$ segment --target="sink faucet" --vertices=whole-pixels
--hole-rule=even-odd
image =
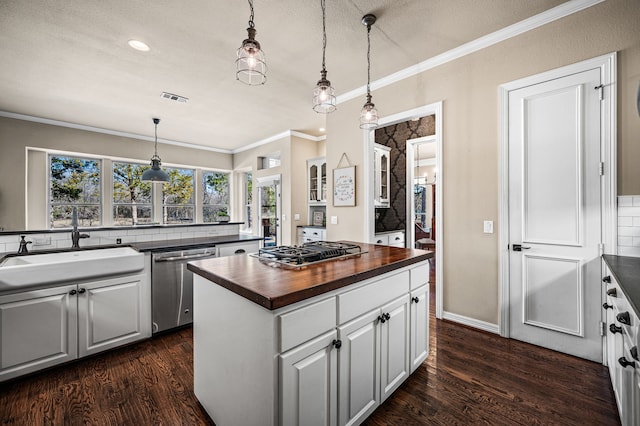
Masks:
[[[77,226],[78,220],[77,209],[74,205],[72,213],[72,223],[73,229],[71,234],[72,244],[72,248],[79,248],[79,240],[91,237],[87,234],[80,234]]]
[[[33,242],[31,241],[27,241],[25,240],[25,236],[23,235],[20,240],[19,245],[18,254],[28,254],[28,250],[27,245]]]

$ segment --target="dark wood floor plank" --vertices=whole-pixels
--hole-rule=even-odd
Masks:
[[[366,420],[365,426],[455,425],[489,425],[493,426],[530,425],[594,425],[603,426],[620,424],[607,369],[602,365],[501,337],[446,321],[436,321],[434,315],[434,292],[432,287],[431,301],[430,356],[405,383]],[[193,394],[193,355],[192,330],[187,328],[155,337],[149,340],[18,379],[0,384],[0,425],[214,425]]]

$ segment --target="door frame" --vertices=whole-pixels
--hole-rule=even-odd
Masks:
[[[257,220],[256,225],[258,229],[256,235],[260,236],[262,232],[261,222],[262,218],[262,210],[260,204],[260,188],[266,186],[271,186],[275,185],[276,195],[276,240],[276,245],[282,245],[282,234],[281,219],[282,211],[281,188],[281,174],[276,174],[274,175],[266,176],[254,178],[255,186],[258,192],[255,203],[258,203],[257,214]]]
[[[602,87],[601,114],[601,145],[600,149],[602,173],[600,182],[601,190],[601,254],[617,254],[617,214],[616,119],[616,51],[601,56],[531,76],[501,85],[498,89],[499,107],[499,218],[498,274],[499,298],[499,330],[502,337],[510,337],[509,311],[509,300],[510,295],[509,280],[509,161],[508,139],[509,122],[509,92],[514,90],[588,70],[599,69],[601,74]]]
[[[436,188],[436,235],[443,236],[443,207],[442,199],[444,179],[442,155],[442,100],[434,103],[380,118],[378,128],[387,126],[430,115],[435,115],[436,161],[436,167],[438,171],[438,184]],[[375,209],[373,204],[374,196],[373,169],[373,145],[375,141],[375,130],[364,131],[364,171],[364,200],[371,200],[364,203],[364,234],[370,243],[374,243],[375,225],[374,217]],[[435,285],[436,289],[435,306],[435,316],[439,319],[443,319],[443,251],[444,244],[442,236],[436,245],[435,258],[436,268]]]

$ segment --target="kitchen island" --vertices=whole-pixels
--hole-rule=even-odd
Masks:
[[[365,252],[355,257],[310,265],[300,269],[288,269],[247,255],[190,262],[188,268],[194,272],[194,388],[197,398],[217,425],[359,424],[418,367],[428,355],[428,297],[429,259],[433,254],[427,251],[357,243]]]

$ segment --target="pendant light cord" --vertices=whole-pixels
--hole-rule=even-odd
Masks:
[[[249,24],[249,27],[253,29],[255,27],[254,25],[253,18],[254,20],[254,15],[253,0],[248,0],[248,1],[250,8],[250,16],[248,24]]]
[[[367,41],[368,45],[367,56],[367,61],[368,65],[367,70],[367,95],[370,96],[370,36],[371,24],[367,25]]]
[[[155,138],[154,149],[155,157],[158,157],[157,152],[157,130],[158,124],[156,121],[155,126]]]
[[[326,12],[325,5],[325,0],[321,0],[321,5],[323,20],[322,19],[323,33],[323,49],[322,66],[322,70],[326,72],[325,65],[325,54],[327,41],[326,36],[326,20],[325,16]]]

